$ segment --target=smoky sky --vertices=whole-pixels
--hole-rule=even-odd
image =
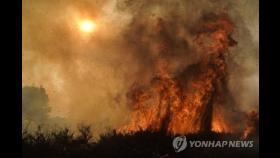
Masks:
[[[127,120],[130,110],[128,106],[127,94],[135,82],[145,86],[153,76],[153,62],[158,55],[155,49],[162,38],[154,34],[159,18],[163,21],[167,31],[164,39],[168,39],[171,49],[169,60],[172,64],[169,66],[170,72],[175,74],[199,60],[199,54],[194,53],[192,43],[193,38],[191,29],[205,13],[227,11],[235,25],[233,37],[238,43],[236,47],[231,49],[232,56],[229,62],[229,87],[238,105],[242,110],[247,111],[258,108],[259,83],[258,62],[258,47],[259,43],[258,28],[258,0],[231,0],[227,1],[221,0],[157,0],[82,0],[78,1],[72,0],[59,1],[55,0],[23,0],[23,9],[22,13],[23,21],[23,86],[41,86],[45,88],[49,98],[49,104],[52,108],[50,115],[64,117],[74,125],[81,122],[92,124],[98,133],[117,127]],[[77,21],[84,18],[94,19],[98,28],[89,36],[83,36],[77,27]]]

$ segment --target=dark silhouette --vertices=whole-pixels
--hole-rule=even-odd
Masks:
[[[30,134],[28,131],[24,130],[22,134],[23,158],[28,158],[105,158],[111,158],[115,157],[126,158],[187,158],[226,158],[258,158],[258,144],[254,143],[254,148],[187,148],[181,152],[177,153],[174,150],[172,144],[173,136],[166,135],[165,131],[159,132],[143,131],[128,135],[124,135],[113,132],[102,135],[98,141],[92,141],[91,128],[88,126],[81,125],[78,130],[78,134],[76,135],[67,128],[47,133],[43,132],[39,126],[37,130],[34,134]],[[196,134],[190,134],[186,136],[187,140],[240,140],[240,134],[221,134],[209,132]],[[257,137],[247,139],[256,141]]]

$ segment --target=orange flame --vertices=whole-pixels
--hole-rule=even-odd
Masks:
[[[150,86],[146,88],[132,90],[130,96],[132,107],[131,121],[124,126],[120,127],[117,131],[121,133],[131,133],[139,131],[150,130],[156,131],[163,130],[171,134],[183,134],[207,131],[224,132],[232,132],[233,130],[227,122],[223,112],[223,108],[219,102],[219,88],[226,75],[226,71],[227,67],[226,60],[229,55],[229,47],[236,45],[236,42],[230,37],[235,28],[226,13],[216,14],[212,20],[207,21],[203,20],[198,23],[198,27],[194,31],[196,34],[194,42],[198,49],[202,54],[202,59],[195,67],[196,72],[191,74],[189,78],[184,80],[178,77],[174,77],[168,70],[168,60],[160,55],[155,61],[155,77],[151,82]],[[159,44],[158,54],[163,54],[169,51],[167,42],[163,40]],[[160,34],[164,31],[165,27],[160,27],[163,22],[161,19],[158,27],[156,31]]]

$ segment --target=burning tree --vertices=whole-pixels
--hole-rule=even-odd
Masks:
[[[129,123],[119,128],[117,132],[124,133],[131,133],[148,130],[155,131],[163,130],[170,134],[184,134],[211,131],[218,132],[236,132],[243,128],[244,113],[237,109],[233,99],[228,89],[227,83],[228,71],[228,67],[227,63],[231,56],[230,47],[234,47],[238,44],[232,37],[235,27],[228,14],[224,11],[219,13],[208,13],[203,15],[190,30],[192,37],[190,49],[201,56],[197,62],[176,73],[169,71],[172,64],[169,59],[172,54],[172,39],[172,35],[166,26],[168,22],[163,19],[159,18],[153,27],[155,48],[151,51],[154,55],[153,62],[153,67],[154,77],[147,86],[135,85],[128,94],[132,111],[131,118]],[[175,37],[185,39],[179,36]]]

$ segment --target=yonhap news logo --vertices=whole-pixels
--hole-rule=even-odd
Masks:
[[[175,150],[175,152],[179,152],[184,150],[187,146],[186,136],[185,138],[185,136],[178,136],[177,138],[176,136],[173,140],[173,146]]]
[[[254,147],[254,143],[253,141],[245,140],[247,141],[239,140],[211,140],[213,141],[205,140],[187,140],[185,136],[178,136],[174,138],[172,144],[175,151],[176,152],[180,152],[184,150],[188,147],[189,148],[252,148]]]

